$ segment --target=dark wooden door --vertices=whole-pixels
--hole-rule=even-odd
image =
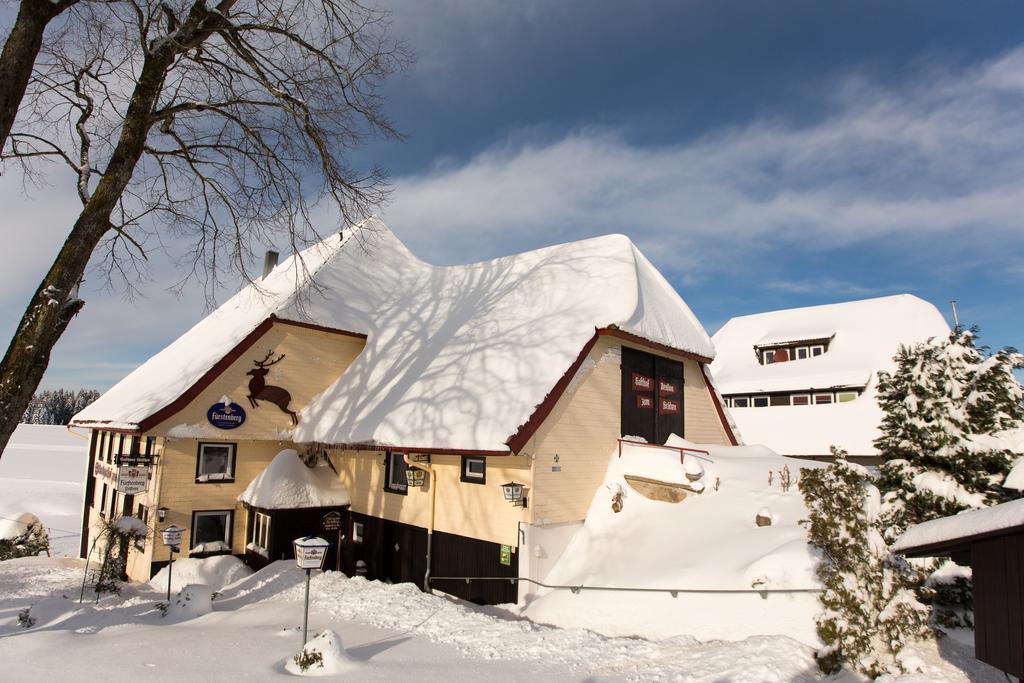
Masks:
[[[680,362],[656,356],[655,360],[656,396],[656,412],[655,443],[664,444],[671,434],[683,437],[683,403],[682,398],[683,376],[683,366]]]
[[[651,443],[664,444],[671,434],[684,435],[683,396],[683,366],[681,362],[653,355],[627,347],[622,347],[621,416],[620,435],[625,436],[639,436]]]

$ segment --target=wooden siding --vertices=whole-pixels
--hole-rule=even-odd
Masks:
[[[254,361],[263,359],[269,351],[286,355],[284,359],[270,367],[264,384],[284,388],[292,397],[288,408],[297,412],[302,410],[313,397],[324,390],[341,375],[366,345],[364,339],[276,322],[258,340],[182,409],[151,429],[149,433],[164,436],[185,433],[189,436],[208,435],[223,440],[277,440],[292,429],[291,418],[270,401],[261,400],[258,407],[252,407],[248,398],[250,376],[246,374],[254,368]],[[209,425],[206,412],[225,395],[246,411],[246,422],[234,430],[222,430]]]
[[[1024,531],[971,543],[971,565],[973,573],[973,594],[975,625],[975,657],[1017,677],[1024,678],[1024,571]]]
[[[732,445],[718,410],[715,406],[714,401],[699,364],[693,360],[684,362],[683,402],[685,413],[685,438],[696,443]]]
[[[331,451],[331,461],[352,497],[351,511],[423,528],[429,525],[431,486],[437,486],[435,518],[435,530],[505,544],[517,544],[519,522],[528,521],[529,510],[514,506],[504,500],[500,485],[513,480],[531,488],[530,459],[518,456],[500,456],[486,457],[486,485],[460,481],[462,457],[451,455],[431,455],[432,473],[424,487],[408,489],[407,496],[384,491],[385,469],[385,451]]]

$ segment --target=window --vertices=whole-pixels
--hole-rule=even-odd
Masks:
[[[840,392],[836,394],[836,402],[849,402],[855,400],[858,396],[858,392]]]
[[[770,406],[790,406],[790,395],[775,395],[770,397]]]
[[[137,507],[136,517],[148,526],[148,517],[149,513],[148,509],[145,505],[139,504]],[[145,537],[135,539],[135,546],[137,550],[141,552],[145,550]]]
[[[814,399],[815,404],[829,404],[833,402],[831,394],[815,394]]]
[[[125,442],[125,435],[121,434],[118,438],[118,444],[116,452],[114,453],[114,457],[113,462],[118,463],[121,455],[125,454],[124,446]]]
[[[460,481],[464,482],[481,484],[485,484],[486,478],[486,459],[482,457],[475,457],[463,456],[462,460]]]
[[[230,482],[234,481],[235,457],[236,444],[214,443],[199,443],[198,450],[196,472],[196,483],[209,483]]]
[[[746,397],[735,397],[733,400],[734,407],[749,407],[749,399]]]
[[[353,522],[352,531],[352,539],[353,543],[362,543],[364,536],[364,526],[362,522]]]
[[[756,396],[752,398],[752,403],[753,407],[769,407],[769,397],[765,396]]]
[[[810,394],[803,394],[799,395],[792,395],[792,405],[797,406],[810,405]]]
[[[824,345],[816,345],[810,347],[810,351],[812,356],[816,357],[822,355],[825,351]]]
[[[405,472],[407,468],[404,458],[404,454],[400,452],[394,452],[388,451],[385,457],[385,475],[384,490],[391,493],[407,495],[407,481]]]
[[[146,438],[145,447],[145,454],[151,456],[155,454],[156,441],[156,437],[150,436]]]
[[[190,554],[230,552],[231,544],[233,510],[210,510],[208,511],[194,511],[192,517],[192,527],[190,537]]]
[[[767,350],[762,352],[762,364],[766,365],[774,363],[774,350]]]
[[[105,482],[102,486],[100,500],[100,517],[106,517],[107,496],[108,486]]]
[[[809,347],[798,347],[795,351],[795,355],[796,359],[800,360],[808,358],[810,352]]]
[[[269,515],[259,512],[254,512],[250,542],[246,548],[264,557],[269,557],[271,519]]]

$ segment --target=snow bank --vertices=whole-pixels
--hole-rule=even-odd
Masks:
[[[278,453],[262,472],[253,480],[239,497],[240,501],[255,507],[267,509],[292,509],[342,506],[351,504],[349,492],[341,483],[336,473],[328,467],[307,468],[294,449],[285,449]]]
[[[220,591],[226,586],[252,574],[252,570],[239,559],[230,555],[225,555],[200,559],[192,558],[175,559],[172,573],[172,591],[178,591],[190,584],[203,584],[215,591]],[[147,584],[155,590],[167,591],[168,569],[165,565]]]
[[[40,520],[35,514],[28,512],[6,514],[0,518],[0,539],[5,540],[9,540],[14,539],[24,534],[30,527],[43,526]]]
[[[301,652],[285,662],[285,669],[290,673],[300,676],[325,676],[342,674],[351,672],[359,666],[357,662],[351,658],[344,648],[340,636],[332,630],[325,630],[306,643]],[[309,663],[305,672],[297,661],[301,657],[306,657]]]
[[[506,441],[525,422],[599,329],[613,326],[646,339],[709,358],[715,354],[710,339],[688,306],[625,235],[609,235],[469,265],[436,267],[417,259],[381,221],[372,219],[283,263],[256,287],[250,285],[74,417],[74,423],[133,427],[180,396],[258,325],[273,316],[367,335],[365,347],[347,371],[306,407],[295,431],[295,441],[343,444],[367,443],[506,451]]]
[[[651,471],[652,450],[665,453],[657,467],[667,467],[674,457],[677,480],[686,473],[677,452],[623,443],[621,458],[613,452],[603,487],[598,489],[585,521],[545,580],[555,585],[676,589],[817,589],[816,556],[798,522],[808,515],[795,482],[801,468],[817,468],[822,464],[784,458],[763,447],[731,447],[693,444],[673,436],[667,445],[708,450],[711,462],[701,462],[704,482],[721,481],[717,492],[712,485],[676,504],[647,499],[629,486],[624,476],[636,470]],[[817,643],[812,617],[820,610],[815,592],[766,594],[750,593],[680,593],[674,598],[668,593],[637,593],[594,591],[543,590],[521,611],[525,616],[544,623],[589,628],[610,635],[637,635],[660,638],[685,634],[700,638],[736,640],[759,634],[783,634],[810,644]],[[788,493],[781,490],[778,471],[788,464],[795,480]],[[768,510],[775,523],[762,528],[754,524],[757,513]],[[612,511],[611,498],[618,489],[625,492],[621,513]],[[768,484],[769,471],[775,472],[772,485]]]
[[[1024,498],[982,509],[967,511],[951,516],[929,521],[913,526],[902,535],[893,546],[894,551],[905,551],[917,547],[959,539],[990,532],[1024,526]]]
[[[172,599],[167,608],[165,616],[169,622],[178,622],[193,619],[212,612],[212,591],[209,586],[200,584],[190,584],[184,586]]]

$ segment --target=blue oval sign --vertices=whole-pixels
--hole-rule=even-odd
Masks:
[[[214,426],[221,429],[233,429],[239,427],[245,422],[246,414],[243,408],[239,405],[233,402],[228,404],[221,403],[217,403],[210,407],[207,414],[208,421]]]

